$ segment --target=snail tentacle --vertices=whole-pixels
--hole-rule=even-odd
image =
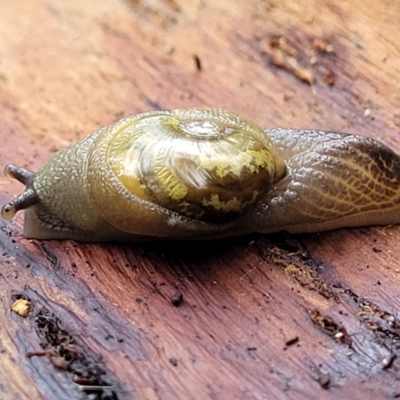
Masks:
[[[19,210],[26,209],[39,203],[40,201],[39,197],[36,194],[32,187],[36,174],[33,172],[25,168],[16,166],[12,164],[7,164],[4,170],[4,175],[15,179],[24,184],[26,188],[23,192],[12,201],[2,207],[1,212],[2,217],[7,220],[11,220]]]

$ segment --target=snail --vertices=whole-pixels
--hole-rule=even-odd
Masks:
[[[12,219],[17,211],[25,209],[24,234],[27,238],[48,239],[72,239],[82,241],[108,241],[164,239],[209,239],[229,237],[255,232],[266,233],[285,231],[296,233],[320,231],[346,227],[400,223],[400,157],[377,140],[350,134],[310,130],[278,129],[264,130],[242,116],[217,108],[196,108],[185,110],[147,112],[125,118],[56,153],[37,173],[10,164],[5,167],[5,174],[25,184],[25,191],[3,207],[1,214],[5,220]]]

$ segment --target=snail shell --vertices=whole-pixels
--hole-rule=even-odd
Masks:
[[[204,239],[225,237],[254,232],[274,232],[284,230],[291,232],[304,232],[332,229],[344,226],[399,223],[400,188],[400,161],[398,156],[380,142],[359,136],[328,132],[276,129],[264,131],[252,122],[236,114],[221,109],[203,108],[168,112],[151,112],[125,118],[92,134],[79,142],[57,153],[36,174],[23,168],[7,165],[6,174],[26,184],[26,191],[2,208],[2,218],[11,219],[18,210],[25,209],[24,233],[26,237],[44,239],[71,239],[88,241],[162,239]]]

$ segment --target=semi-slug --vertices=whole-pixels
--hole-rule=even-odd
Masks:
[[[17,211],[25,209],[24,233],[27,238],[50,239],[71,239],[88,241],[166,239],[208,239],[234,236],[254,232],[266,233],[284,231],[297,233],[328,230],[343,227],[396,224],[400,222],[400,157],[378,141],[365,137],[340,133],[309,130],[277,129],[264,130],[241,116],[218,108],[198,108],[168,112],[149,112],[125,118],[56,153],[37,173],[10,164],[5,167],[5,174],[25,184],[26,190],[14,200],[4,206],[1,213],[4,219],[11,219]]]

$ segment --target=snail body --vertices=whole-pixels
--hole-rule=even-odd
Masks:
[[[267,233],[285,230],[291,232],[311,232],[351,226],[400,223],[400,158],[386,146],[372,139],[343,133],[279,129],[263,130],[252,122],[236,114],[215,107],[167,112],[150,112],[125,118],[56,153],[37,173],[9,164],[5,170],[6,174],[24,183],[27,190],[2,208],[2,218],[11,219],[18,210],[25,209],[24,234],[27,238],[48,239],[71,239],[88,241],[171,239],[208,239],[235,236],[253,232]]]

